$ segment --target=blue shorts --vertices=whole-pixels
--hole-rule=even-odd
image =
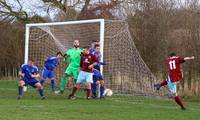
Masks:
[[[50,78],[54,78],[55,75],[53,70],[48,70],[47,68],[43,67],[42,73],[42,77],[43,79]]]
[[[93,73],[86,72],[84,71],[80,71],[78,77],[76,84],[77,83],[85,84],[87,82],[93,83]]]
[[[102,76],[101,72],[95,69],[93,71],[93,80],[94,84],[96,81],[103,80],[103,76]]]
[[[29,79],[27,78],[22,78],[19,80],[23,80],[25,82],[25,86],[29,85],[35,88],[36,87],[35,84],[39,82],[39,81],[34,78]]]
[[[173,82],[175,83],[171,82],[169,75],[168,78],[166,81],[167,81],[167,85],[169,90],[171,94],[173,94],[177,93],[177,86],[175,82]]]

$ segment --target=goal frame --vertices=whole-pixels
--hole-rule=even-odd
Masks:
[[[29,44],[30,28],[33,27],[39,27],[50,26],[63,25],[67,25],[71,24],[69,25],[75,24],[73,25],[77,24],[92,23],[100,23],[100,46],[101,58],[101,62],[103,59],[103,55],[104,41],[105,25],[105,20],[103,19],[92,19],[88,20],[84,20],[72,21],[60,22],[44,23],[38,23],[26,24],[25,39],[25,48],[24,63],[27,63],[28,61],[29,48]],[[103,73],[103,66],[101,66],[101,73]]]

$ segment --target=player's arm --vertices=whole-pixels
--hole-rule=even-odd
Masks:
[[[20,77],[24,77],[25,74],[21,71],[19,71],[19,75]]]
[[[192,56],[190,57],[184,57],[184,59],[185,61],[194,59],[196,57]]]
[[[89,68],[93,68],[94,66],[99,64],[99,61],[95,55],[92,56],[94,62],[89,66]]]
[[[18,73],[20,77],[24,77],[25,76],[24,72],[23,74],[24,64],[20,67],[19,72],[20,73]]]
[[[39,78],[40,77],[38,68],[36,67],[35,66],[34,73],[32,73],[31,77],[34,78]]]
[[[32,74],[31,77],[34,78],[39,78],[40,77],[39,73],[37,74]]]
[[[65,62],[67,62],[70,55],[70,51],[69,49],[66,53],[66,54],[63,55],[64,59],[62,60]]]

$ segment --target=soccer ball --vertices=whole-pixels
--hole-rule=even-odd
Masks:
[[[109,97],[113,95],[113,93],[111,89],[105,89],[104,94],[102,95],[106,96],[110,96]]]

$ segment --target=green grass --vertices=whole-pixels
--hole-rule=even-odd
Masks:
[[[60,96],[56,95],[50,94],[49,90],[46,90],[45,93],[49,98],[46,100],[40,100],[39,94],[33,89],[29,87],[28,92],[24,93],[21,100],[16,100],[17,94],[17,81],[8,81],[2,80],[0,83],[0,120],[198,120],[200,111],[200,98],[197,97],[184,99],[184,103],[186,104],[187,110],[185,111],[180,110],[178,106],[174,102],[173,100],[165,100],[149,98],[139,97],[135,97],[107,98],[103,100],[86,100],[81,98],[74,100],[67,100],[65,95]]]

